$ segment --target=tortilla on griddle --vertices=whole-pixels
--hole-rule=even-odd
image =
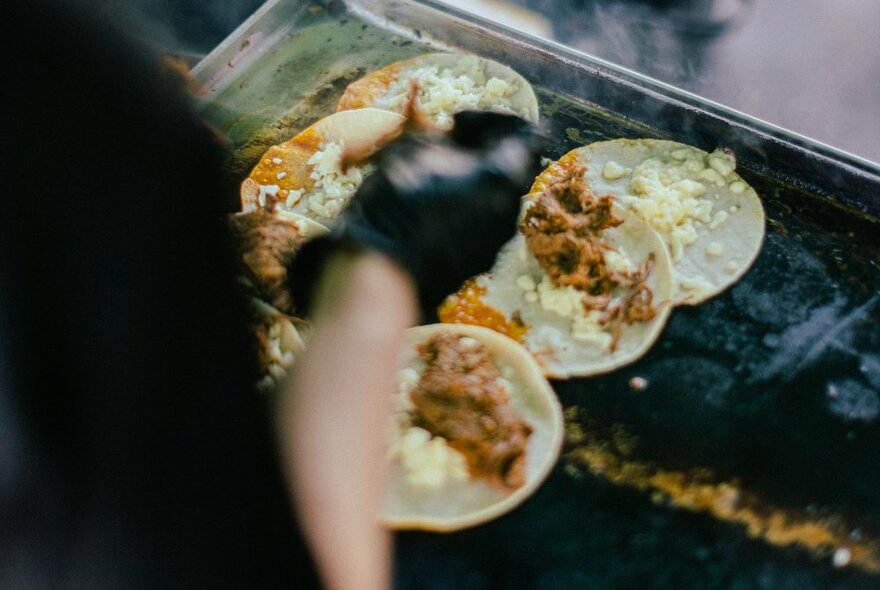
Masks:
[[[320,120],[288,141],[269,148],[241,186],[241,199],[243,212],[266,206],[272,200],[279,210],[296,213],[327,225],[340,214],[369,170],[368,158],[402,132],[406,119],[401,115],[380,109],[366,108],[336,113]]]
[[[452,114],[466,110],[485,110],[518,115],[534,123],[539,121],[538,101],[530,84],[520,75],[510,68],[494,61],[474,56],[435,52],[392,64],[369,74],[348,86],[338,105],[338,111],[368,107],[376,107],[403,114],[407,111],[414,82],[417,86],[416,109],[433,125],[443,129],[452,128]]]
[[[506,382],[510,405],[531,428],[525,453],[524,483],[512,491],[500,489],[477,477],[447,478],[440,484],[431,486],[415,485],[400,459],[392,459],[389,465],[385,499],[381,512],[381,520],[394,529],[417,529],[447,532],[478,525],[514,509],[537,489],[555,464],[561,448],[564,431],[561,407],[550,385],[542,375],[540,368],[526,350],[510,339],[490,330],[476,326],[435,324],[410,329],[407,333],[401,361],[406,370],[420,372],[420,362],[416,347],[439,332],[474,340],[483,346]],[[395,417],[395,433],[400,434],[400,415],[400,411]],[[403,388],[397,401],[409,393]]]
[[[308,327],[306,323],[292,316],[287,315],[258,299],[251,297],[249,306],[251,332],[253,336],[260,379],[257,383],[258,390],[271,393],[286,377],[287,373],[304,350]]]
[[[572,287],[563,288],[554,284],[528,247],[521,232],[501,250],[492,269],[486,274],[478,277],[444,302],[440,309],[441,321],[483,324],[497,329],[499,324],[494,314],[482,312],[477,315],[469,313],[464,317],[458,313],[468,298],[478,297],[480,306],[500,314],[506,319],[502,325],[512,325],[526,349],[535,357],[547,377],[560,379],[604,373],[633,362],[645,354],[661,333],[671,309],[669,302],[672,292],[672,272],[667,252],[658,235],[632,213],[615,206],[611,211],[623,222],[618,226],[600,231],[600,240],[617,253],[623,253],[634,268],[649,268],[645,283],[650,290],[655,314],[651,319],[629,323],[617,319],[606,323],[576,320],[572,311],[579,304],[572,301],[587,294]],[[606,310],[593,317],[606,317],[632,293],[625,289],[615,289]]]
[[[270,391],[283,380],[294,361],[304,350],[304,339],[308,326],[305,321],[295,317],[295,305],[290,292],[287,268],[303,243],[328,231],[326,227],[305,217],[291,213],[262,207],[257,209],[228,216],[230,232],[241,263],[240,281],[250,295],[250,328],[253,335],[260,379],[257,386],[262,390]]]
[[[531,193],[535,193],[575,167],[585,167],[587,185],[594,195],[612,195],[619,205],[635,212],[660,234],[669,250],[675,278],[674,303],[679,304],[696,304],[717,294],[741,278],[758,256],[764,236],[765,216],[759,195],[735,172],[736,162],[732,153],[720,149],[710,153],[677,142],[651,139],[630,140],[619,139],[595,143],[573,150],[551,165],[537,179]],[[661,198],[647,198],[654,194]]]
[[[287,268],[303,243],[328,231],[326,227],[303,216],[283,211],[259,208],[254,210],[230,215],[228,219],[230,231],[241,262],[241,268],[244,274],[243,279],[256,295],[282,312],[290,314],[295,311],[288,284]]]

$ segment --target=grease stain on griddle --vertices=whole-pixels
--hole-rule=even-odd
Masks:
[[[565,456],[568,465],[582,467],[617,486],[632,488],[648,494],[652,502],[694,512],[705,513],[718,520],[739,527],[748,536],[778,547],[795,547],[808,552],[816,558],[831,558],[837,568],[852,565],[872,574],[880,574],[880,540],[860,530],[857,538],[852,535],[853,528],[839,515],[821,512],[814,507],[811,511],[797,511],[772,505],[734,480],[719,480],[711,470],[697,467],[684,471],[670,471],[651,464],[631,459],[633,438],[625,434],[619,426],[604,438],[597,432],[586,411],[576,407],[566,409],[566,440],[569,448]],[[845,551],[847,560],[841,559],[840,551]],[[626,440],[626,448],[619,445],[619,440]]]

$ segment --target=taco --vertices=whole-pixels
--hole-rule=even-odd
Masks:
[[[603,373],[637,360],[659,336],[670,312],[669,298],[672,294],[672,272],[667,252],[659,236],[634,214],[617,206],[610,197],[597,197],[587,190],[580,170],[575,170],[526,198],[518,235],[501,250],[491,271],[472,280],[444,302],[437,312],[442,322],[484,325],[515,337],[534,355],[548,377],[565,378]]]
[[[250,326],[258,364],[258,375],[257,388],[265,392],[271,392],[286,378],[287,372],[305,349],[305,341],[308,331],[308,325],[301,320],[283,313],[258,299],[252,298],[250,302]]]
[[[304,349],[304,338],[308,325],[294,315],[295,307],[288,282],[287,267],[304,242],[329,230],[325,227],[307,218],[294,214],[260,207],[256,210],[229,215],[229,226],[241,265],[240,279],[250,296],[250,327],[254,342],[259,374],[258,387],[264,391],[271,391],[282,381],[295,360]]]
[[[371,171],[369,157],[401,133],[406,119],[401,115],[378,109],[360,109],[333,114],[320,120],[290,140],[269,148],[241,186],[242,211],[248,211],[276,203],[279,210],[297,213],[327,225],[340,214],[364,179]]]
[[[538,177],[531,194],[539,194],[544,187],[568,175],[576,168],[583,168],[588,189],[595,195],[613,195],[617,204],[632,211],[659,233],[670,251],[675,279],[675,291],[673,298],[676,303],[695,304],[719,293],[743,276],[758,255],[764,236],[765,216],[759,195],[735,172],[736,162],[732,153],[722,149],[709,153],[687,145],[670,141],[648,139],[634,140],[621,139],[591,144],[568,153]]]
[[[513,340],[482,327],[437,324],[409,329],[406,339],[398,381],[389,452],[388,484],[381,519],[392,528],[452,531],[480,524],[515,508],[537,489],[553,467],[560,451],[564,431],[561,406],[533,358]]]
[[[264,300],[280,311],[291,314],[295,311],[288,284],[287,268],[304,242],[327,231],[326,227],[305,217],[282,211],[275,211],[262,207],[251,211],[230,215],[228,221],[234,244],[238,252],[244,280],[256,296]]]
[[[520,75],[508,67],[484,58],[447,53],[434,53],[391,64],[349,85],[339,102],[338,111],[368,107],[375,107],[403,114],[407,112],[410,97],[415,87],[415,110],[431,124],[441,129],[450,129],[453,125],[452,115],[463,110],[486,110],[518,115],[534,123],[539,121],[538,102],[531,85]]]

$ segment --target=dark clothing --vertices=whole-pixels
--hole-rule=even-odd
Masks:
[[[315,582],[300,572],[305,560],[281,481],[267,401],[253,391],[254,363],[246,335],[244,307],[234,288],[234,268],[220,221],[234,202],[234,191],[221,181],[222,150],[148,54],[135,52],[125,39],[63,3],[14,0],[6,4],[2,45],[5,70],[0,87],[3,121],[0,136],[0,180],[3,192],[0,224],[0,588],[131,588],[312,587]]]

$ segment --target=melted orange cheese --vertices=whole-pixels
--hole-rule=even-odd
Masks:
[[[408,64],[413,60],[402,61],[373,72],[348,86],[338,104],[337,111],[375,107],[376,101],[387,93],[390,88],[399,78],[404,65]]]
[[[505,335],[518,342],[522,342],[529,328],[516,318],[510,320],[500,310],[483,302],[483,297],[486,293],[486,289],[478,285],[472,278],[464,284],[457,293],[448,297],[438,308],[438,317],[442,323],[451,323],[476,325],[488,328]]]

